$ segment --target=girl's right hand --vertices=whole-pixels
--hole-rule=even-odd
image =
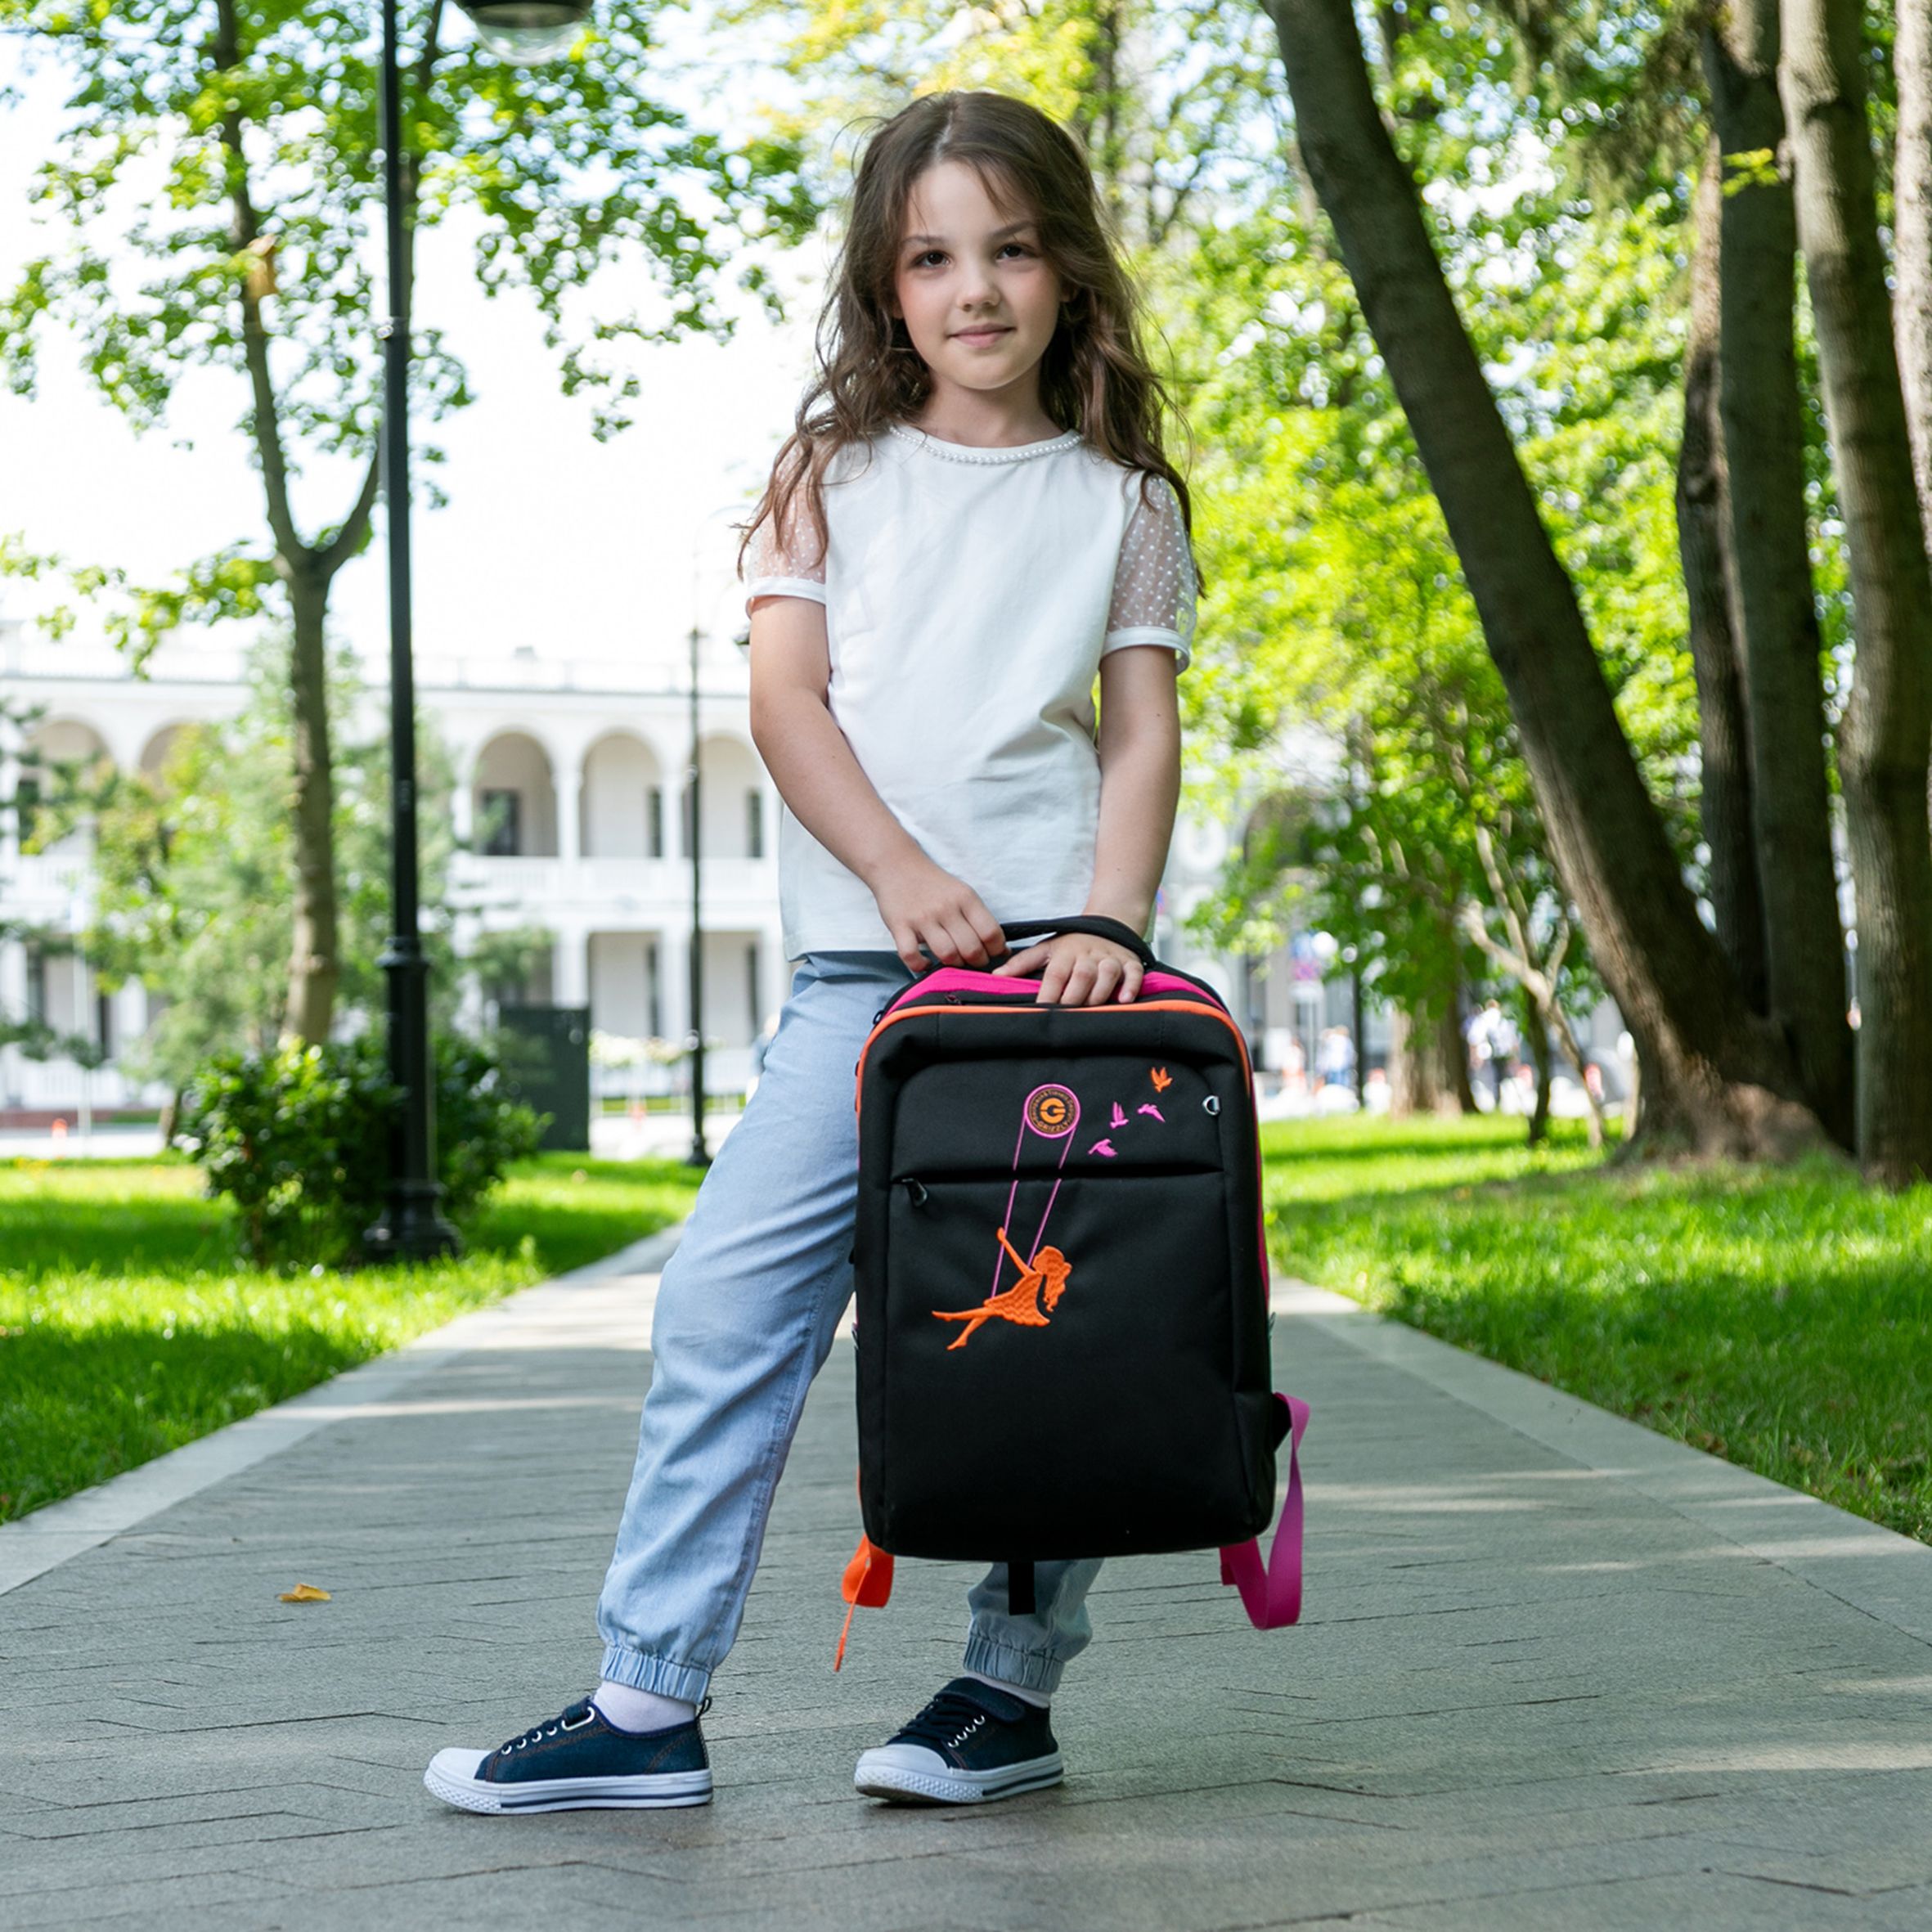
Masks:
[[[933,961],[947,965],[984,965],[1007,950],[1001,928],[977,893],[965,883],[920,854],[880,877],[874,886],[874,899],[901,959],[914,973],[926,971]],[[922,941],[932,957],[928,960],[919,950]]]

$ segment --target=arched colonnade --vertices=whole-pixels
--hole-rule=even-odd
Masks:
[[[665,745],[630,727],[612,727],[586,742],[554,743],[534,725],[507,725],[489,733],[466,757],[460,753],[455,812],[456,833],[484,856],[575,859],[678,859],[690,856],[685,793],[688,744]],[[713,730],[700,743],[702,856],[708,860],[766,859],[774,853],[775,794],[748,739],[730,730]]]

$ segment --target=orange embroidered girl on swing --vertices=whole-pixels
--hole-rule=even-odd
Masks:
[[[1081,1119],[1081,1102],[1071,1089],[1055,1081],[1034,1088],[1022,1105],[1021,1123],[1012,1158],[1012,1179],[1003,1224],[997,1229],[998,1243],[1020,1272],[1020,1279],[1011,1288],[1001,1292],[1002,1257],[995,1258],[991,1287],[985,1301],[964,1311],[933,1310],[937,1319],[968,1323],[946,1352],[961,1348],[986,1321],[1000,1318],[1022,1326],[1044,1328],[1066,1287],[1072,1265],[1059,1249],[1040,1246],[1063,1182],[1061,1174]],[[1045,1141],[1060,1143],[1054,1184],[1034,1235],[1034,1255],[1031,1260],[1022,1258],[1007,1240],[1021,1182],[1021,1168],[1029,1133]],[[1045,1310],[1039,1303],[1044,1289]]]
[[[996,1229],[998,1244],[1018,1272],[1019,1278],[1010,1288],[1000,1288],[1001,1263],[996,1260],[991,1289],[984,1302],[964,1310],[933,1310],[936,1319],[968,1324],[946,1352],[963,1348],[981,1326],[996,1318],[1024,1327],[1045,1327],[1069,1283],[1072,1264],[1058,1247],[1040,1245],[1062,1183],[1058,1173],[1035,1233],[1033,1256],[1023,1258],[1007,1239],[1020,1181],[1020,1166],[1028,1132],[1062,1143],[1058,1166],[1063,1166],[1081,1117],[1080,1101],[1070,1089],[1056,1082],[1037,1087],[1027,1099],[1013,1161],[1013,1181],[1006,1208],[1006,1223]],[[1157,1093],[1164,1092],[1172,1081],[1165,1067],[1149,1070]],[[1112,1104],[1110,1120],[1115,1130],[1128,1124],[1128,1117],[1117,1100]],[[1158,1105],[1144,1103],[1136,1111],[1165,1123]],[[1117,1151],[1104,1139],[1089,1150],[1112,1156]]]
[[[973,1309],[959,1311],[933,1310],[938,1319],[968,1323],[946,1352],[963,1347],[982,1323],[998,1317],[1025,1327],[1048,1326],[1049,1313],[1057,1306],[1071,1277],[1071,1265],[1058,1248],[1050,1246],[1038,1249],[1031,1263],[1022,1258],[1008,1240],[1005,1227],[997,1229],[1000,1245],[1021,1274],[1017,1283]],[[1044,1288],[1045,1310],[1039,1303]]]

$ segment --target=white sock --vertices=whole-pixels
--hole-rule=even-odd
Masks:
[[[604,1679],[600,1683],[591,1701],[609,1724],[630,1732],[651,1732],[691,1721],[696,1714],[695,1704]]]
[[[1000,1690],[1036,1708],[1045,1709],[1050,1707],[1051,1693],[1018,1686],[971,1669],[965,1669],[962,1674],[968,1678]]]

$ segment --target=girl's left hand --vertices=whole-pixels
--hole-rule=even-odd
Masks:
[[[1084,933],[1067,933],[1027,946],[991,970],[997,976],[1016,977],[1040,975],[1041,985],[1036,1002],[1085,1005],[1133,1001],[1139,991],[1144,969],[1134,953],[1108,940]]]

